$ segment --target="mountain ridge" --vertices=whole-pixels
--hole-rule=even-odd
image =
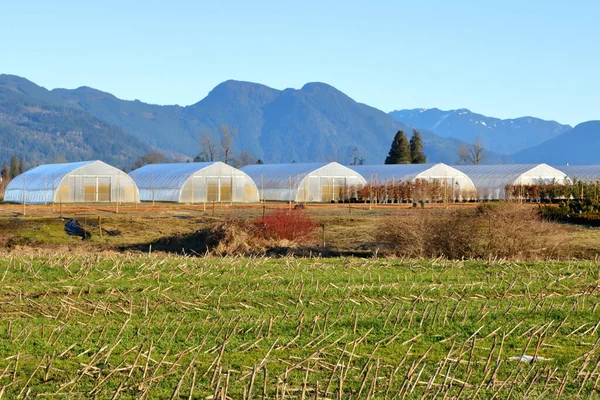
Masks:
[[[528,116],[506,119],[495,118],[472,112],[466,108],[451,110],[443,110],[436,108],[416,108],[389,112],[396,120],[417,128],[427,129],[443,137],[452,137],[472,144],[476,140],[480,140],[488,150],[502,154],[509,155],[524,149],[538,145],[572,129],[570,125],[564,125],[554,121],[550,121]]]
[[[52,103],[30,96],[23,90],[11,85],[11,82],[1,81],[0,86],[0,162],[7,162],[12,155],[18,155],[30,166],[45,162],[67,159],[74,161],[101,158],[114,165],[125,167],[131,164],[137,157],[150,150],[145,144],[117,127],[84,112]],[[36,90],[35,86],[28,89]]]
[[[221,124],[239,130],[233,146],[236,153],[246,150],[266,162],[349,161],[353,149],[357,147],[359,157],[365,158],[367,163],[381,163],[387,154],[392,139],[397,130],[404,130],[409,137],[412,129],[396,121],[386,113],[373,107],[357,102],[331,85],[320,82],[308,82],[300,89],[289,88],[280,90],[252,82],[227,80],[214,87],[206,97],[189,106],[147,104],[137,100],[122,100],[109,93],[84,86],[74,89],[59,89],[47,90],[21,77],[0,75],[0,85],[8,80],[29,96],[49,101],[56,105],[77,109],[118,127],[150,146],[168,152],[183,154],[191,158],[200,151],[199,137],[207,133],[218,145],[218,132]],[[431,132],[422,130],[425,148],[430,161],[453,163],[457,160],[460,141],[452,138],[441,138]],[[492,153],[491,160],[500,159]]]

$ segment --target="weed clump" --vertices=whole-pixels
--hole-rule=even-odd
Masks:
[[[445,257],[450,259],[479,258],[531,259],[554,256],[556,248],[562,241],[553,224],[543,221],[535,210],[512,204],[483,204],[472,210],[447,211],[443,210],[427,213],[416,212],[407,218],[399,219],[391,218],[380,226],[376,235],[377,240],[397,255],[412,257]]]

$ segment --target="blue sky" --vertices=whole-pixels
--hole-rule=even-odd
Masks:
[[[331,84],[356,100],[387,111],[404,108],[467,108],[487,115],[505,118],[529,115],[571,124],[600,118],[600,2],[583,0],[570,2],[550,0],[376,1],[173,1],[57,1],[5,1],[0,8],[0,72],[20,75],[48,88],[89,86],[112,93],[123,99],[139,99],[149,103],[190,105],[205,97],[214,86],[227,79],[259,82],[278,89],[299,88],[307,82],[321,81]]]

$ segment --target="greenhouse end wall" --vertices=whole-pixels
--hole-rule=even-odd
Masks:
[[[5,201],[11,202],[33,204],[64,203],[90,203],[115,202],[130,203],[139,201],[139,193],[133,180],[124,172],[101,161],[91,161],[87,162],[42,165],[26,172],[13,179],[8,186],[5,193]]]
[[[242,168],[255,182],[259,190],[261,199],[272,201],[318,202],[328,202],[340,200],[339,192],[344,188],[367,184],[365,179],[357,172],[340,164],[333,162],[331,163],[302,163],[280,164],[249,165]]]
[[[205,163],[177,163],[148,165],[131,172],[130,176],[136,181],[140,191],[140,197],[142,201],[170,202],[195,204],[200,203],[224,202],[247,203],[258,202],[258,191],[256,185],[247,174],[235,168],[221,162],[209,162]]]

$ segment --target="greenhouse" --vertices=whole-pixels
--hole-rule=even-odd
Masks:
[[[477,199],[506,199],[506,185],[534,185],[555,183],[558,184],[570,184],[571,182],[567,174],[546,164],[505,164],[501,165],[456,165],[455,168],[464,173],[473,181],[477,192]]]
[[[600,165],[563,165],[561,166],[555,166],[555,168],[565,173],[571,180],[575,181],[596,182],[600,180]]]
[[[173,202],[178,203],[234,202],[239,203],[258,202],[258,193],[256,185],[247,174],[222,162],[201,162],[199,163],[183,163],[149,164],[131,172],[130,175],[136,183],[139,189],[141,201]]]
[[[41,165],[15,177],[6,188],[4,200],[10,202],[32,204],[102,202],[136,202],[140,200],[137,188],[133,180],[124,172],[101,161],[86,161],[82,162]]]
[[[359,173],[336,162],[329,163],[305,163],[249,165],[242,168],[256,183],[259,190],[261,200],[308,202],[330,202],[340,200],[345,190],[351,187],[367,184],[365,180]]]
[[[464,173],[454,168],[442,163],[437,164],[394,164],[372,165],[359,165],[349,167],[359,173],[370,183],[377,185],[393,185],[398,182],[413,182],[420,180],[441,185],[446,191],[446,198],[451,199],[462,198],[467,199],[475,196],[475,187],[471,179]]]

